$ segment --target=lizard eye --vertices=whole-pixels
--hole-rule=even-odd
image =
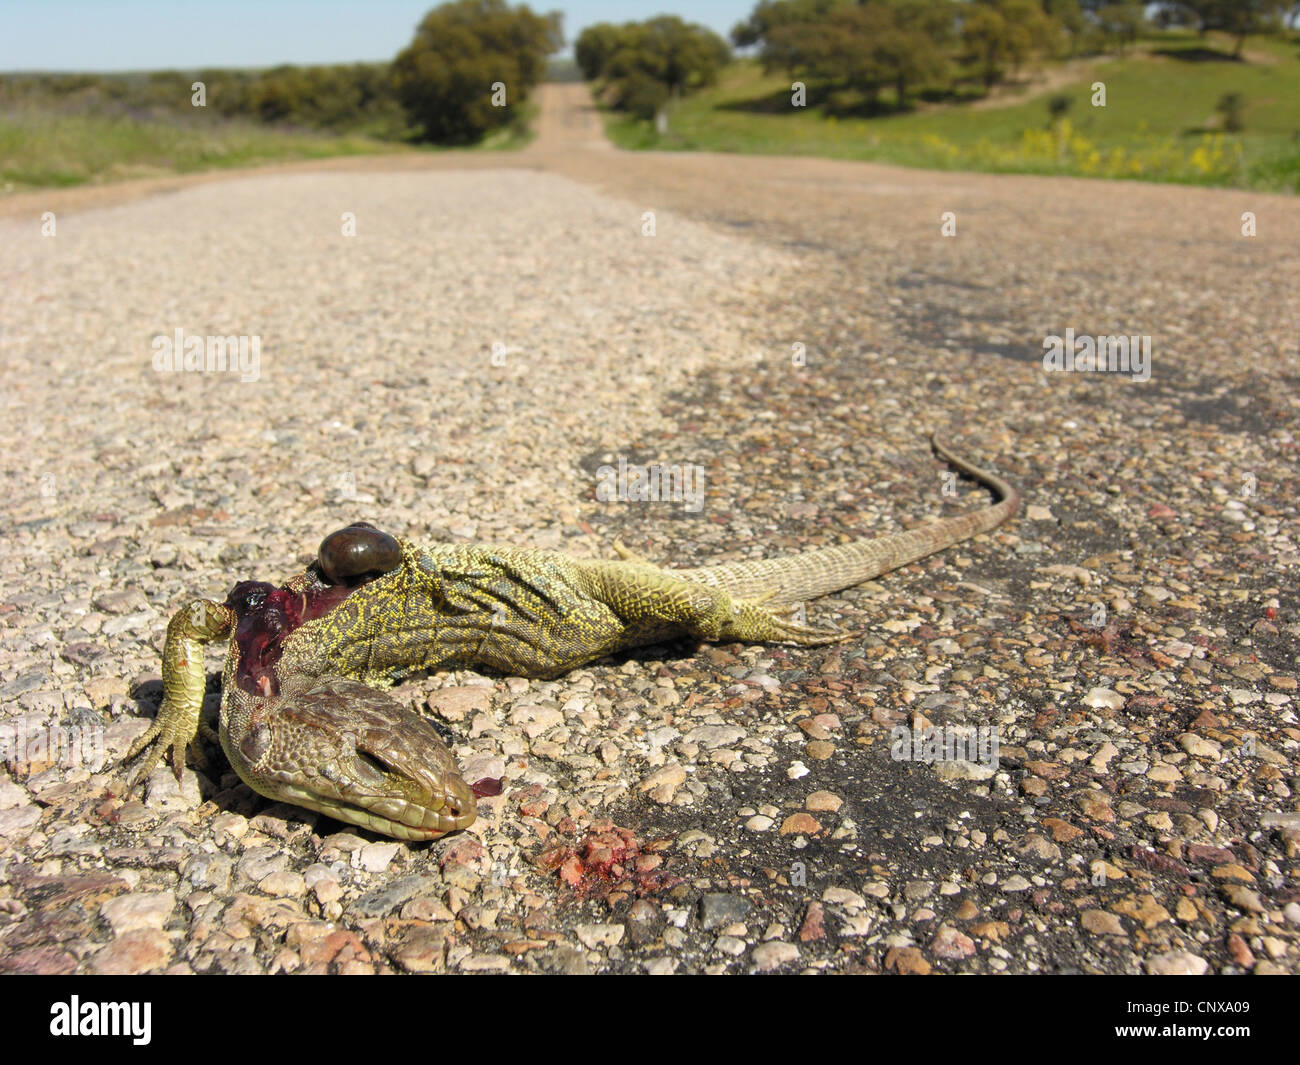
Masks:
[[[395,569],[401,564],[401,549],[395,538],[365,523],[356,523],[331,534],[321,543],[318,554],[321,571],[331,584],[342,584],[366,575],[382,575]]]
[[[385,767],[375,759],[363,752],[357,751],[354,757],[354,770],[360,779],[374,785],[380,785],[387,781],[389,775]]]
[[[256,765],[266,754],[270,748],[272,739],[270,729],[264,725],[257,725],[247,733],[240,743],[239,748],[242,755],[252,764]]]

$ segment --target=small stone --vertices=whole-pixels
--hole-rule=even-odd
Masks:
[[[121,935],[97,952],[89,959],[88,968],[93,973],[101,975],[132,975],[159,971],[171,961],[172,951],[170,940],[164,932],[156,928],[140,928]]]
[[[1124,706],[1124,697],[1111,689],[1100,687],[1094,687],[1088,691],[1083,700],[1084,704],[1090,708],[1118,710]]]
[[[353,901],[348,908],[351,913],[361,917],[384,917],[409,900],[424,893],[440,893],[446,889],[437,876],[413,874],[395,879],[372,889]]]
[[[409,932],[400,946],[395,949],[392,954],[394,962],[404,970],[413,973],[439,972],[445,970],[445,955],[448,932],[433,926],[416,927]]]
[[[1221,889],[1224,896],[1237,908],[1250,913],[1262,913],[1266,911],[1258,893],[1239,884],[1228,884]]]
[[[271,873],[258,882],[258,889],[263,892],[272,896],[297,898],[305,894],[307,889],[304,877],[296,872],[284,870]]]
[[[755,971],[770,971],[798,961],[800,956],[798,947],[791,943],[774,940],[762,944],[754,949],[752,956]]]
[[[1025,891],[1031,889],[1032,885],[1027,879],[1017,874],[1007,879],[1001,886],[1001,890],[1005,892],[1013,893]]]
[[[1098,773],[1104,773],[1109,762],[1120,753],[1118,747],[1106,740],[1094,755],[1090,763],[1094,771]]]
[[[825,935],[824,920],[824,910],[820,902],[809,902],[798,936],[801,942],[808,942],[822,939]]]
[[[939,760],[934,763],[934,770],[938,778],[949,781],[987,781],[996,775],[996,766],[961,759]]]
[[[458,967],[460,971],[469,972],[508,972],[512,964],[508,956],[502,955],[471,954],[460,962]]]
[[[25,805],[0,811],[0,837],[16,841],[27,838],[40,820],[41,810],[37,805]]]
[[[100,594],[92,599],[92,606],[96,609],[110,614],[121,615],[149,610],[148,600],[138,588],[112,590]]]
[[[1218,743],[1189,732],[1179,736],[1178,741],[1183,750],[1189,755],[1196,758],[1216,762],[1220,760],[1222,748]]]
[[[753,904],[747,899],[741,896],[724,893],[709,893],[702,896],[698,905],[699,920],[704,931],[710,931],[722,928],[735,922],[743,921],[753,908]]]
[[[625,933],[625,928],[623,924],[581,924],[576,926],[575,932],[581,942],[591,950],[615,946],[622,940]]]
[[[1238,863],[1230,862],[1215,866],[1211,874],[1214,878],[1224,880],[1234,880],[1246,883],[1253,883],[1255,879],[1250,872]]]
[[[426,705],[431,712],[443,720],[450,722],[461,722],[473,713],[487,713],[491,711],[492,689],[482,686],[469,685],[441,689],[430,694],[426,701]]]
[[[1075,801],[1084,815],[1095,821],[1106,823],[1112,822],[1116,819],[1108,796],[1100,792],[1092,790],[1085,790],[1076,795]]]
[[[170,891],[135,892],[119,896],[104,903],[100,912],[119,937],[126,933],[142,929],[162,929],[175,907],[175,895]]]
[[[834,745],[830,742],[819,740],[815,740],[808,743],[805,748],[805,754],[810,758],[816,760],[828,760],[834,753]]]
[[[822,831],[822,825],[808,813],[800,812],[787,817],[783,822],[779,830],[779,834],[784,835],[796,834],[813,835]]]
[[[1061,859],[1061,850],[1057,845],[1038,833],[1029,833],[1022,844],[1015,848],[1015,852],[1025,857],[1032,857],[1047,861],[1053,861]]]
[[[1080,925],[1087,931],[1094,934],[1124,936],[1126,932],[1119,918],[1113,914],[1099,909],[1090,909],[1084,911],[1080,916]]]
[[[1249,968],[1255,964],[1256,959],[1241,935],[1234,933],[1227,937],[1226,945],[1229,954],[1237,964],[1245,968]]]
[[[746,946],[745,940],[739,937],[723,934],[715,942],[715,948],[720,952],[736,957],[744,953]]]
[[[356,855],[356,860],[363,870],[377,873],[385,871],[403,845],[396,843],[371,843],[361,848]]]
[[[822,895],[822,901],[827,904],[843,907],[850,911],[863,909],[866,904],[864,897],[856,892],[845,888],[833,886],[825,889]]]
[[[1060,843],[1067,843],[1084,834],[1083,830],[1063,820],[1056,818],[1045,818],[1041,823],[1052,835],[1055,842]]]
[[[814,792],[808,796],[805,802],[805,809],[814,812],[835,812],[839,810],[843,803],[842,799],[833,793],[824,790]]]
[[[303,875],[305,887],[313,892],[318,900],[322,905],[338,901],[343,893],[343,888],[336,873],[326,865],[320,863],[316,863],[306,869]]]
[[[1132,917],[1140,922],[1145,929],[1149,930],[1164,922],[1171,920],[1171,914],[1155,900],[1154,896],[1147,894],[1135,895],[1118,902],[1113,908],[1118,913]]]
[[[931,970],[931,966],[920,950],[914,947],[896,947],[887,951],[885,958],[885,967],[894,969],[899,973],[905,975],[927,975]]]
[[[957,960],[967,957],[975,953],[976,947],[972,939],[958,930],[948,925],[941,925],[931,945],[932,951],[938,956],[946,959]]]
[[[1152,957],[1146,960],[1145,965],[1149,974],[1158,975],[1204,975],[1209,967],[1205,959],[1186,951],[1173,951]]]
[[[680,764],[671,763],[645,777],[638,785],[638,790],[647,793],[652,800],[666,804],[671,802],[677,791],[686,779],[686,771]]]
[[[711,749],[732,746],[746,737],[745,729],[733,726],[705,725],[691,730],[685,737],[688,742],[695,743],[706,749]]]

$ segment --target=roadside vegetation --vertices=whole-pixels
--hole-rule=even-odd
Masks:
[[[535,106],[530,93],[547,72],[547,57],[562,45],[559,15],[536,15],[527,6],[511,7],[503,0],[457,0],[429,11],[411,42],[391,63],[277,67],[265,70],[173,70],[116,74],[46,73],[0,75],[0,189],[5,192],[188,171],[344,155],[401,152],[432,148],[514,149],[528,143]]]
[[[625,81],[612,65],[584,68],[606,113],[610,138],[622,147],[814,155],[883,161],[916,167],[1091,176],[1300,191],[1300,39],[1285,20],[1300,10],[1262,0],[1190,4],[1105,4],[1071,0],[766,0],[732,31],[732,43],[757,53],[724,66],[703,67],[676,92],[661,88],[654,112],[628,104]]]

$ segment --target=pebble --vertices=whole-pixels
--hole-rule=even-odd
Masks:
[[[712,931],[743,920],[753,910],[753,904],[745,897],[723,893],[707,893],[701,897],[698,906],[698,914],[701,926],[704,931]]]
[[[653,773],[641,780],[637,790],[647,793],[652,800],[661,803],[670,803],[686,779],[686,770],[679,764],[673,763]]]
[[[1106,935],[1123,936],[1127,934],[1121,921],[1115,915],[1101,909],[1087,909],[1080,914],[1079,923],[1088,932],[1099,935]]]
[[[1209,970],[1209,965],[1202,957],[1186,951],[1171,951],[1148,958],[1145,964],[1147,972],[1153,975],[1203,975]]]
[[[807,835],[814,835],[823,831],[820,823],[808,813],[801,812],[791,815],[784,819],[779,830],[780,835],[802,834]]]
[[[752,953],[753,969],[758,972],[767,972],[798,962],[800,958],[799,948],[795,944],[779,941],[769,941],[755,947]]]
[[[104,903],[100,912],[108,922],[117,936],[142,929],[162,929],[176,907],[175,895],[169,891],[137,892],[119,896]]]
[[[976,951],[976,945],[972,939],[958,930],[948,925],[941,925],[936,934],[931,944],[931,949],[936,956],[951,960],[959,960],[973,955]]]
[[[580,924],[575,927],[575,933],[585,946],[593,950],[612,947],[621,942],[625,934],[625,928],[623,924],[610,924]]]

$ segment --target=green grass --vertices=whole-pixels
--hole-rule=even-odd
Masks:
[[[38,188],[59,187],[221,168],[249,167],[289,161],[373,154],[444,150],[357,134],[335,135],[278,128],[249,122],[163,117],[139,118],[101,114],[71,114],[39,107],[26,107],[0,114],[0,191],[9,193]],[[535,105],[525,105],[519,120],[492,133],[470,151],[509,151],[525,147],[531,139]]]
[[[275,130],[253,124],[229,122],[190,122],[97,115],[68,115],[34,109],[0,116],[0,180],[8,191],[44,187],[65,187],[90,182],[228,167],[239,167],[284,161],[404,150],[400,146],[360,136],[340,136]]]
[[[1098,176],[1300,192],[1300,45],[1263,37],[1247,40],[1246,53],[1265,53],[1271,62],[1194,61],[1148,53],[1155,48],[1196,56],[1196,49],[1229,50],[1224,39],[1169,34],[1143,41],[1143,54],[1121,59],[1098,59],[1082,77],[1047,94],[1006,106],[973,108],[963,104],[919,106],[908,112],[867,118],[844,109],[789,108],[790,78],[764,75],[755,61],[734,63],[716,86],[678,101],[670,113],[670,131],[660,138],[651,123],[607,115],[607,133],[620,147],[807,155],[872,160],[926,168]],[[1229,91],[1243,96],[1243,130],[1240,134],[1218,133],[1216,103]],[[1059,92],[1073,101],[1063,121],[1050,129],[1046,99]],[[1093,80],[1106,83],[1107,107],[1093,107],[1090,101]]]

